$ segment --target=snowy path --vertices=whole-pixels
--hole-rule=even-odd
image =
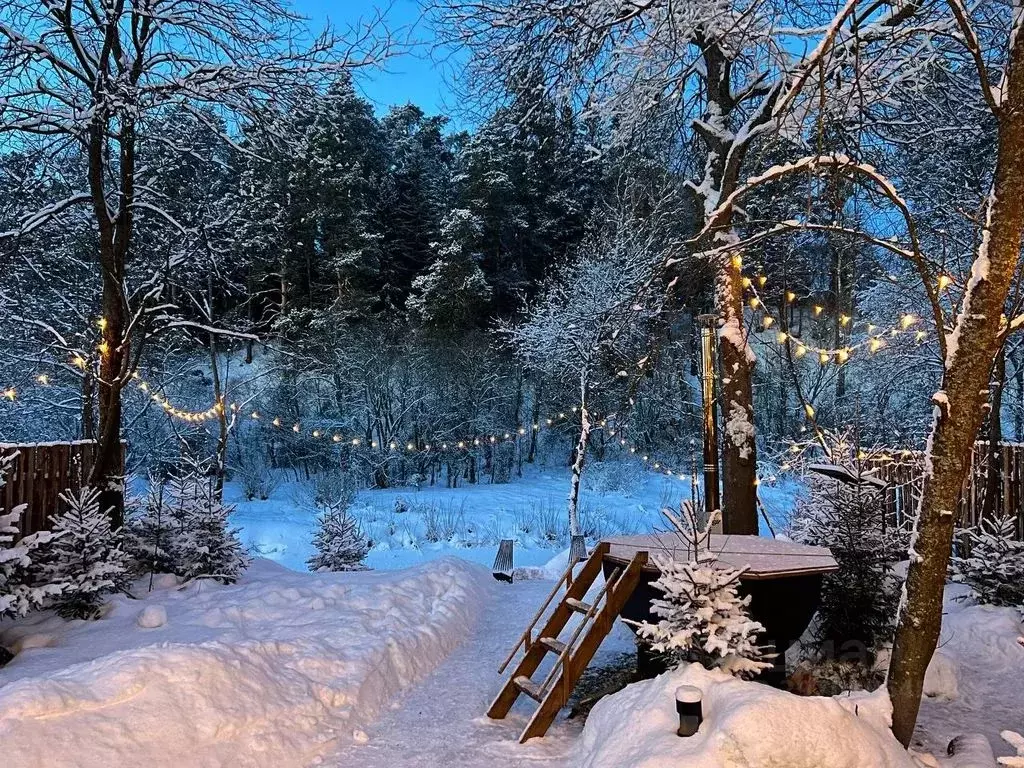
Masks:
[[[368,728],[368,742],[348,745],[321,763],[333,767],[390,768],[437,766],[447,768],[498,768],[517,766],[567,765],[567,757],[582,728],[581,722],[559,719],[545,738],[520,746],[517,738],[531,711],[532,701],[520,702],[505,721],[491,721],[483,714],[502,681],[496,669],[552,586],[550,581],[523,581],[510,586],[494,583],[491,597],[466,642],[389,712]],[[594,664],[607,655],[632,649],[632,635],[619,623],[603,645]]]

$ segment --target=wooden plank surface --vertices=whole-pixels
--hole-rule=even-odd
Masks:
[[[714,562],[724,568],[747,568],[744,578],[763,579],[836,571],[838,566],[827,548],[804,545],[793,542],[750,535],[733,535],[711,534],[709,550],[714,556]],[[649,572],[658,572],[654,559],[660,556],[691,560],[692,554],[678,537],[670,533],[655,533],[646,535],[611,537],[604,539],[610,546],[608,559],[621,563],[629,563],[637,552],[648,551],[652,559],[644,568]]]

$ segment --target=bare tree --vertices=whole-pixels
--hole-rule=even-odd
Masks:
[[[101,283],[97,377],[99,413],[98,449],[90,483],[104,490],[101,505],[122,517],[123,493],[117,463],[122,417],[122,392],[137,365],[143,340],[173,315],[162,280],[175,264],[148,265],[136,249],[137,220],[148,216],[187,236],[186,228],[167,211],[153,184],[162,171],[140,153],[144,141],[168,143],[174,151],[187,152],[190,148],[174,145],[175,136],[161,134],[169,114],[182,109],[213,128],[230,143],[240,127],[260,125],[303,91],[341,69],[374,62],[387,52],[386,41],[376,39],[368,26],[357,32],[344,48],[330,32],[310,40],[302,19],[277,0],[12,0],[0,9],[0,135],[5,143],[57,165],[74,150],[85,157],[80,177],[72,178],[68,195],[24,216],[9,236],[21,236],[82,206],[90,212],[96,240],[94,267]]]

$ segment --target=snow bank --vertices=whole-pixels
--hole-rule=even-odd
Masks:
[[[792,768],[910,768],[917,764],[889,732],[891,711],[888,699],[880,693],[836,698],[802,697],[755,683],[738,680],[720,671],[707,671],[697,664],[635,684],[599,702],[589,715],[577,752],[576,768],[679,768],[766,768],[771,765]],[[703,693],[704,721],[697,735],[687,738],[677,737],[678,718],[675,708],[674,689],[683,684],[699,687]]]
[[[463,638],[483,602],[488,574],[479,567],[445,558],[414,569],[392,573],[298,574],[266,561],[257,561],[238,584],[227,588],[204,581],[180,590],[159,590],[144,598],[142,610],[167,622],[140,621],[140,602],[118,597],[108,617],[98,622],[65,622],[61,646],[24,652],[0,672],[0,735],[5,765],[22,767],[62,765],[89,766],[132,765],[165,768],[187,765],[283,768],[308,765],[330,747],[353,738],[398,692],[427,675]],[[39,621],[25,631],[39,634]]]

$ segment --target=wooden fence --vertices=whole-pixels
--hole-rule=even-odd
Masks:
[[[20,523],[20,534],[24,536],[49,528],[49,517],[64,508],[58,496],[65,491],[78,492],[91,471],[96,448],[95,441],[77,441],[73,442],[19,445],[0,443],[0,457],[17,454],[6,476],[6,485],[0,489],[0,513],[8,513],[21,504],[27,504]],[[121,466],[123,466],[124,446],[122,442]]]
[[[889,484],[887,491],[887,504],[889,513],[895,521],[901,521],[914,514],[920,497],[923,475],[923,455],[919,452],[902,451],[872,456],[867,462],[877,469],[877,476]],[[1001,443],[997,448],[1000,467],[1000,490],[995,500],[994,511],[997,516],[1008,514],[1016,517],[1018,538],[1024,538],[1024,444]],[[958,524],[965,527],[978,525],[985,509],[988,475],[989,447],[987,442],[976,442],[972,458],[972,468],[962,491],[958,509]]]

